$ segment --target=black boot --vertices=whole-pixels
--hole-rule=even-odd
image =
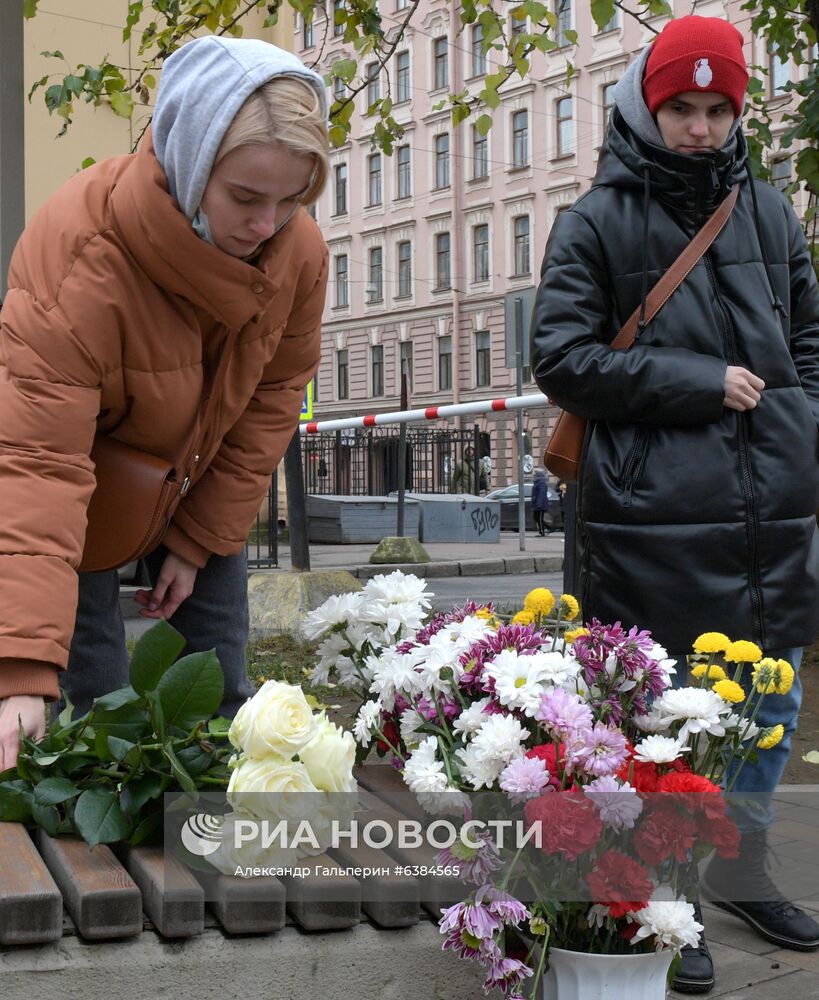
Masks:
[[[811,951],[819,949],[819,924],[808,914],[784,898],[771,879],[766,868],[767,846],[767,831],[762,830],[742,835],[738,859],[727,860],[714,855],[700,881],[702,896],[721,908],[745,921],[765,939],[783,948],[800,951]]]
[[[680,955],[680,962],[676,970],[672,983],[672,990],[683,993],[699,994],[709,992],[715,986],[715,977],[713,963],[703,930],[697,947],[686,946],[682,948]],[[701,925],[703,922],[700,902],[697,898],[694,902],[695,918]]]

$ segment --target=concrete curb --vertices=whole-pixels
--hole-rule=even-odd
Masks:
[[[513,557],[439,562],[432,562],[425,564],[383,564],[375,565],[367,564],[351,568],[352,575],[365,580],[370,579],[379,574],[387,574],[397,570],[406,573],[411,573],[420,578],[438,578],[442,577],[498,575],[560,572],[563,567],[563,556],[546,556],[538,557],[521,555]]]

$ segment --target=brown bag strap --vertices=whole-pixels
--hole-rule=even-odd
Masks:
[[[679,256],[674,263],[656,283],[647,296],[643,327],[653,319],[715,240],[727,222],[738,198],[739,186],[735,185],[729,193]],[[638,334],[641,306],[638,306],[626,322],[610,345],[614,349],[626,349],[631,346]]]

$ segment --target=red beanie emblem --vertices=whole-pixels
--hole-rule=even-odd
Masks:
[[[743,38],[739,31],[727,21],[720,18],[691,15],[670,21],[652,44],[646,63],[643,81],[643,95],[652,116],[662,104],[679,94],[691,91],[711,92],[724,95],[729,98],[737,116],[741,115],[749,75],[743,50]]]

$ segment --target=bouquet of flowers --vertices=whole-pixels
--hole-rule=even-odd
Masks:
[[[538,982],[551,944],[588,952],[624,954],[696,945],[702,928],[680,889],[680,871],[714,847],[726,857],[737,857],[739,834],[728,816],[719,781],[736,774],[750,756],[776,744],[782,727],[761,732],[754,722],[763,698],[786,691],[794,677],[789,664],[764,658],[756,645],[711,632],[697,638],[691,686],[672,687],[675,664],[646,631],[596,621],[574,628],[580,609],[571,594],[555,599],[545,587],[529,592],[523,610],[504,623],[490,605],[469,604],[419,623],[428,599],[421,581],[395,572],[372,583],[380,604],[352,595],[332,599],[310,617],[312,635],[323,638],[312,680],[323,683],[335,675],[366,698],[353,725],[357,742],[388,755],[426,811],[459,816],[462,836],[441,854],[441,863],[459,862],[462,877],[476,887],[466,900],[444,910],[440,925],[445,947],[486,966],[485,992],[496,987],[515,1000],[529,976]],[[499,814],[499,805],[530,835],[510,846],[495,842],[488,824],[476,835],[475,817]],[[750,695],[739,681],[751,665]]]

